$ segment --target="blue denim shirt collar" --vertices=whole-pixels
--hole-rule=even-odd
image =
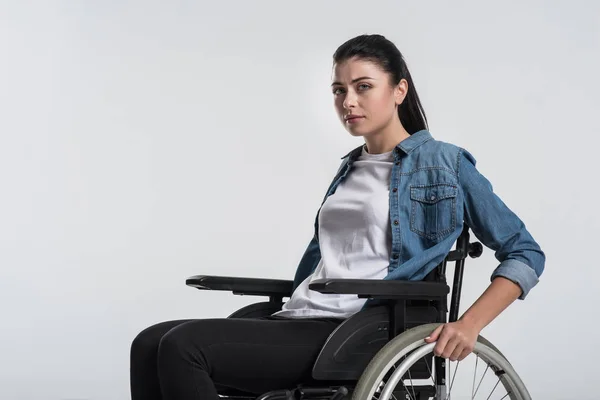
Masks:
[[[398,151],[402,151],[406,154],[409,154],[413,151],[420,146],[433,138],[430,132],[426,130],[421,130],[416,132],[396,145],[395,149]],[[348,157],[350,162],[354,161],[360,156],[362,149],[363,145],[361,145],[344,155],[341,159],[344,159]]]

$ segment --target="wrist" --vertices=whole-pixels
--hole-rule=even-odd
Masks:
[[[470,328],[476,330],[479,332],[485,327],[485,323],[482,322],[480,318],[478,318],[470,313],[467,312],[462,316],[459,319],[459,321],[466,325]]]

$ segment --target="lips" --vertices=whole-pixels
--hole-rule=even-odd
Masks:
[[[348,122],[354,122],[363,118],[365,118],[362,116],[351,115],[346,117],[345,116],[345,121]]]
[[[346,122],[347,125],[354,125],[359,123],[365,118],[363,117],[354,117],[347,119]]]

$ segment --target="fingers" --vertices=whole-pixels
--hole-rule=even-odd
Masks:
[[[473,350],[468,347],[465,347],[462,352],[460,356],[458,357],[458,361],[461,361],[465,359],[472,351]]]
[[[443,329],[438,339],[433,351],[435,356],[447,358],[445,354],[448,349],[449,343],[453,336],[450,328],[445,328],[447,329]],[[450,351],[451,351],[455,348],[453,347]]]
[[[433,351],[434,355],[455,361],[461,361],[471,353],[473,349],[467,337],[460,331],[451,326],[444,325]]]
[[[431,343],[434,342],[439,339],[438,338],[444,327],[444,325],[439,325],[426,339],[425,337],[425,342],[427,343]]]
[[[448,358],[452,361],[457,361],[462,354],[464,349],[464,344],[457,340],[456,343],[455,347],[451,354]]]
[[[460,342],[458,338],[454,337],[451,337],[447,342],[447,343],[443,349],[444,350],[440,350],[440,357],[442,357],[446,359],[450,359],[451,361],[455,361],[455,359],[451,359],[456,350],[458,350],[462,351],[462,347]]]

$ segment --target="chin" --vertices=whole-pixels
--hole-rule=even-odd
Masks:
[[[359,137],[369,136],[371,132],[370,130],[367,130],[363,128],[362,129],[357,127],[355,128],[346,126],[345,128],[352,136]]]
[[[343,125],[344,127],[351,135],[356,136],[362,136],[370,130],[366,129],[367,127],[359,125],[354,125],[348,124],[344,122]]]

